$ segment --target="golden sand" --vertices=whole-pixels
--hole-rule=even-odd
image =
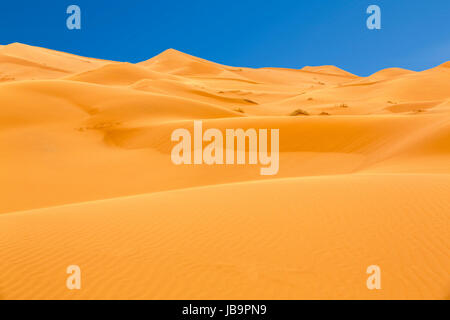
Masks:
[[[276,68],[255,69],[224,66],[170,49],[149,60],[134,64],[92,59],[15,43],[0,48],[0,299],[386,299],[449,299],[450,291],[450,62],[420,73],[393,67],[362,78],[333,66],[307,67],[299,70]],[[276,128],[280,130],[280,167],[277,176],[260,176],[258,165],[176,166],[171,162],[171,132],[178,127],[191,129],[193,120],[202,120],[204,128]],[[79,265],[82,271],[82,290],[68,290],[66,286],[66,266]],[[370,264],[381,267],[382,290],[368,290],[366,269]]]

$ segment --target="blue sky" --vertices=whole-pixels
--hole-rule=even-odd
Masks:
[[[192,0],[188,1],[154,0],[84,0],[24,1],[3,1],[0,5],[0,44],[20,42],[87,56],[121,61],[138,62],[149,58],[168,48],[172,48],[213,61],[233,66],[301,68],[306,65],[317,65],[332,64],[359,75],[367,75],[387,67],[402,67],[415,70],[423,70],[450,60],[450,0],[257,0]],[[372,4],[380,5],[382,12],[382,30],[368,30],[366,26],[366,8]],[[80,6],[82,13],[82,30],[68,30],[66,26],[66,8],[72,4]]]

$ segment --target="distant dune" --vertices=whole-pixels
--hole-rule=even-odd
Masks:
[[[0,47],[0,234],[0,299],[281,299],[445,299],[450,297],[450,62],[422,72],[393,68],[378,71],[368,77],[360,77],[333,66],[305,67],[301,69],[229,67],[171,49],[138,64],[99,60],[16,43]],[[275,128],[280,130],[280,170],[276,176],[261,176],[256,165],[192,166],[175,166],[170,158],[172,131],[181,127],[192,131],[193,120],[203,120],[203,128]],[[65,285],[67,265],[78,264],[83,271],[83,289],[71,292]],[[382,271],[382,290],[366,289],[366,266],[379,265]]]

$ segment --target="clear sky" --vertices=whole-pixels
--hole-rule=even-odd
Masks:
[[[317,65],[332,64],[359,75],[368,75],[383,68],[400,67],[416,70],[423,70],[450,60],[450,0],[234,0],[191,0],[187,1],[155,0],[76,0],[28,1],[16,0],[0,2],[0,44],[19,42],[87,56],[121,61],[138,62],[149,58],[168,48],[172,48],[213,61],[233,66],[301,68],[306,65]],[[68,30],[66,26],[66,9],[71,3],[81,7],[82,21],[82,30]],[[366,26],[366,9],[371,3],[381,7],[382,30],[369,30]]]

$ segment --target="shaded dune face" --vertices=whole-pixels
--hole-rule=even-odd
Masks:
[[[0,297],[15,299],[73,298],[78,299],[300,299],[304,298],[397,299],[448,298],[450,292],[449,218],[450,201],[450,61],[421,73],[393,67],[362,78],[333,66],[305,67],[301,69],[233,67],[215,63],[170,49],[146,61],[135,64],[94,59],[16,43],[0,47],[0,275]],[[185,128],[193,134],[193,120],[202,120],[204,129],[279,129],[279,174],[261,177],[259,165],[173,165],[170,154],[174,144],[170,138],[174,129]],[[65,286],[67,265],[78,264],[83,272],[83,290],[70,292]],[[379,264],[382,274],[382,290],[366,289],[367,266]]]

